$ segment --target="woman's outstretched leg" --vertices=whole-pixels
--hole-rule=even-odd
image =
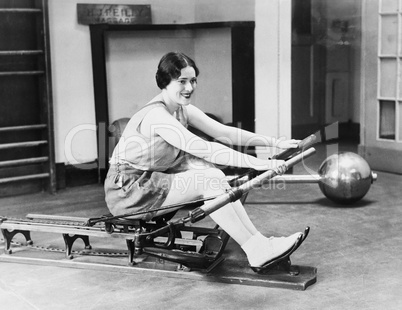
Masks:
[[[210,214],[215,223],[227,233],[240,245],[245,252],[251,266],[258,267],[271,260],[279,256],[291,248],[295,243],[301,233],[297,233],[287,237],[276,238],[272,237],[268,238],[262,235],[254,225],[248,215],[240,201],[236,201],[228,204]],[[218,169],[212,168],[202,171],[202,176],[203,180],[200,182],[200,170],[190,170],[176,175],[175,184],[184,184],[187,186],[172,186],[172,187],[164,203],[164,205],[189,201],[201,197],[210,197],[217,196],[223,193],[229,186],[225,180],[223,172]]]
[[[259,267],[283,254],[293,247],[301,233],[296,233],[288,237],[272,237],[268,238],[264,236],[255,228],[244,209],[242,205],[235,205],[235,203],[230,203],[225,206],[210,214],[210,217],[227,233],[239,244],[247,256],[250,266],[255,267]],[[254,227],[254,232],[252,233],[249,229],[250,226]]]

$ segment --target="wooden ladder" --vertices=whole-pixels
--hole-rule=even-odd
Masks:
[[[0,2],[0,197],[46,190],[52,192],[56,191],[56,174],[55,169],[53,113],[50,55],[48,16],[48,0],[42,0],[15,2],[11,0],[5,0]]]

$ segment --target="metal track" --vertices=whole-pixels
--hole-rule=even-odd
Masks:
[[[93,251],[86,249],[87,250],[77,251],[72,251],[72,254],[79,255],[97,256],[116,257],[124,257],[128,256],[128,252],[103,252]],[[64,249],[57,248],[53,247],[49,247],[37,246],[21,243],[23,242],[11,241],[12,246],[13,245],[20,246],[24,246],[29,248],[46,252],[55,252],[64,253],[67,251]],[[1,238],[0,237],[0,242],[5,242],[5,240]]]
[[[53,225],[67,226],[73,228],[82,228],[95,229],[96,226],[99,230],[99,226],[103,226],[101,224],[97,224],[92,227],[86,226],[83,221],[76,221],[70,220],[66,221],[58,220],[53,220],[45,219],[47,220],[38,219],[16,218],[0,216],[0,222],[10,222],[8,223],[16,222],[28,224],[33,224],[50,225],[55,226]],[[73,251],[70,253],[77,255],[101,256],[114,257],[124,257],[128,256],[128,252],[105,252],[91,251],[90,249],[86,249],[81,251]],[[20,242],[15,241],[11,241],[12,245],[29,247],[29,248],[46,252],[53,252],[66,253],[65,249],[51,247],[35,246],[31,244],[27,244]],[[5,244],[5,240],[0,237],[0,241]]]

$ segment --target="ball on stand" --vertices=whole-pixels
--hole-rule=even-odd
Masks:
[[[328,199],[341,204],[351,204],[361,199],[365,196],[374,180],[377,178],[376,174],[372,172],[370,167],[366,161],[359,155],[352,152],[341,152],[330,156],[321,164],[321,165],[318,171],[320,177],[319,186],[322,192]]]

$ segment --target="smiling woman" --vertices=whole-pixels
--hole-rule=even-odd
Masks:
[[[181,70],[180,77],[176,80],[174,80],[166,86],[166,92],[164,93],[166,98],[168,102],[175,102],[180,105],[189,105],[191,100],[191,96],[196,87],[197,80],[195,71],[193,67],[187,66]],[[172,107],[175,111],[177,109],[174,103]]]
[[[163,56],[159,63],[156,75],[156,82],[161,91],[131,118],[114,150],[110,163],[110,167],[105,183],[106,201],[109,209],[113,215],[120,215],[132,212],[132,218],[140,218],[148,220],[172,211],[162,210],[164,206],[183,203],[202,197],[210,197],[220,195],[230,188],[222,171],[214,165],[248,168],[262,171],[275,168],[284,171],[284,162],[280,160],[266,160],[238,152],[225,145],[261,146],[287,148],[297,147],[298,140],[280,140],[225,125],[211,118],[190,103],[196,87],[199,71],[194,61],[183,53],[172,52]],[[260,267],[276,259],[292,248],[301,237],[302,233],[297,233],[285,238],[267,238],[262,235],[250,220],[239,199],[210,214],[211,218],[237,242],[245,252],[252,267]],[[188,124],[216,140],[207,141],[189,131]],[[145,211],[145,215],[135,215]]]

